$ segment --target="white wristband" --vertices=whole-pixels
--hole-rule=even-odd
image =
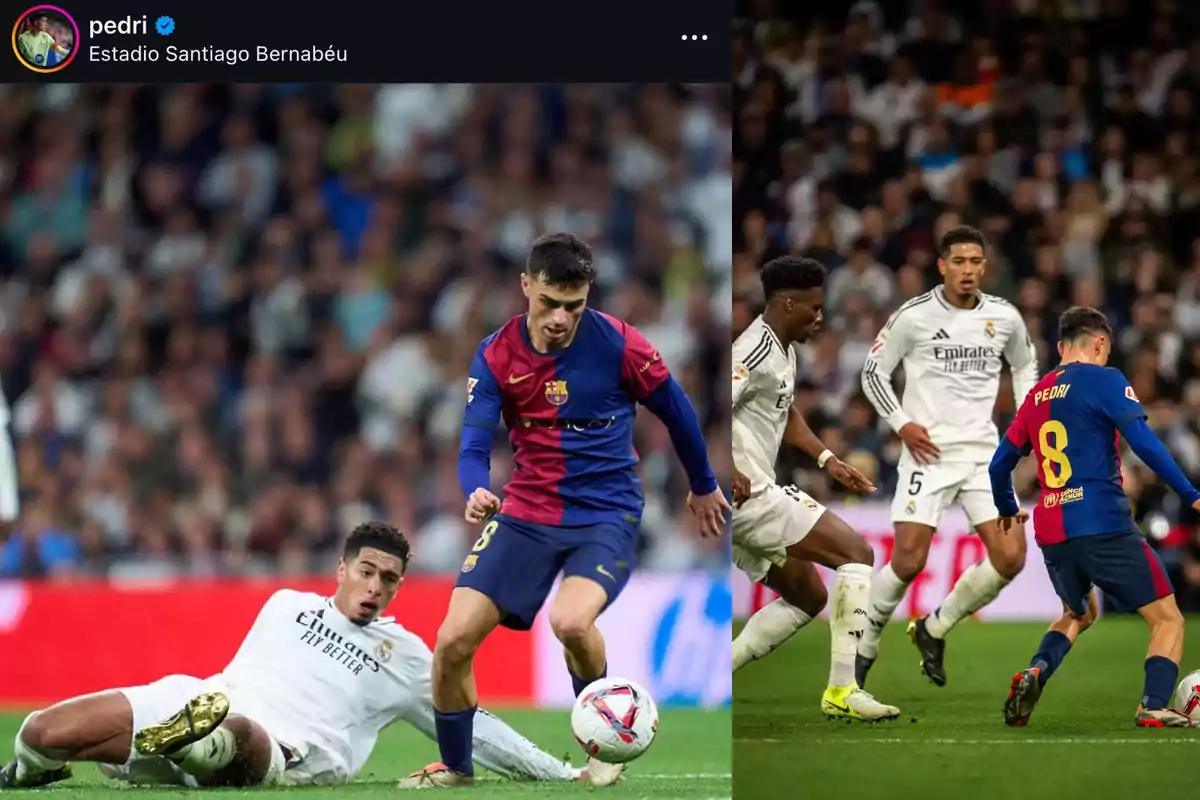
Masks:
[[[834,455],[832,451],[826,448],[817,458],[818,467],[822,469],[826,466],[825,465]]]

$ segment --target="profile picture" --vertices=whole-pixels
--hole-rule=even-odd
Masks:
[[[64,9],[51,5],[39,5],[28,9],[19,16],[13,29],[12,39],[14,52],[19,61],[27,68],[35,72],[46,74],[57,72],[65,68],[74,60],[80,37],[77,23]]]

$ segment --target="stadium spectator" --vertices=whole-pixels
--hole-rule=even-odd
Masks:
[[[985,290],[1017,303],[1038,346],[1043,372],[1054,362],[1057,315],[1070,304],[1096,305],[1110,315],[1120,333],[1111,364],[1124,370],[1151,413],[1151,422],[1194,481],[1200,480],[1200,182],[1195,94],[1200,87],[1200,38],[1195,7],[1177,3],[1014,2],[977,4],[856,2],[842,7],[768,2],[738,4],[734,51],[734,337],[748,324],[759,301],[756,270],[764,260],[784,252],[805,253],[830,268],[828,333],[802,353],[800,402],[827,443],[837,441],[860,468],[876,476],[885,500],[893,491],[899,442],[857,394],[864,345],[899,303],[929,289],[937,280],[935,249],[941,232],[961,222],[982,228],[991,239]],[[1166,559],[1188,608],[1200,610],[1200,521],[1128,453],[1123,468],[1138,520]],[[841,494],[803,455],[788,451],[779,465],[782,476],[824,501]],[[1003,429],[1013,413],[1008,386],[1001,390],[996,419]],[[1017,492],[1034,492],[1033,473],[1024,463]]]
[[[79,574],[140,577],[325,571],[344,533],[364,518],[382,516],[407,532],[414,546],[413,570],[455,571],[476,534],[464,522],[455,461],[468,366],[475,343],[523,307],[517,276],[529,243],[542,231],[565,229],[586,237],[598,256],[597,304],[641,327],[691,394],[705,425],[719,477],[728,485],[728,402],[724,401],[731,237],[729,214],[730,99],[728,87],[686,86],[200,85],[167,87],[0,86],[0,202],[5,210],[0,248],[0,377],[11,410],[23,498],[23,516],[0,552],[0,573],[20,577]],[[720,565],[728,556],[687,533],[686,483],[659,422],[645,418],[637,434],[647,492],[642,564],[667,569]],[[512,464],[498,449],[492,475],[500,482]]]

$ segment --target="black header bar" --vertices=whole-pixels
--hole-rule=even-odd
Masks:
[[[12,32],[12,52],[0,57],[1,82],[483,82],[727,82],[730,78],[730,22],[732,6],[729,0],[601,0],[597,3],[549,0],[395,0],[364,3],[276,2],[265,0],[67,0],[25,0],[29,3],[3,3]],[[36,38],[17,39],[24,32],[35,37],[46,23],[57,48],[35,51]],[[35,24],[26,10],[39,6],[50,22]],[[26,53],[25,62],[36,61],[41,72],[26,68],[17,51]]]

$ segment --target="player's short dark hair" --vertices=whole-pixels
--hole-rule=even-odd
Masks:
[[[545,234],[533,243],[526,264],[526,273],[532,278],[538,279],[553,286],[575,286],[594,281],[595,270],[591,248],[580,238],[570,233]]]
[[[760,275],[765,299],[769,300],[778,292],[790,290],[804,290],[823,287],[827,276],[827,271],[821,263],[813,259],[800,256],[788,255],[772,259],[762,267]]]
[[[965,225],[960,225],[952,228],[943,236],[939,245],[939,256],[945,258],[949,253],[951,246],[959,244],[975,244],[986,251],[986,238],[982,231],[971,226]]]
[[[1071,342],[1087,336],[1105,335],[1112,338],[1112,329],[1105,315],[1099,310],[1089,307],[1075,306],[1062,313],[1059,320],[1059,338],[1061,342]]]
[[[410,546],[404,534],[391,524],[383,521],[367,521],[356,526],[347,538],[343,551],[343,558],[347,561],[354,559],[364,547],[369,547],[399,558],[406,569],[411,555]]]

